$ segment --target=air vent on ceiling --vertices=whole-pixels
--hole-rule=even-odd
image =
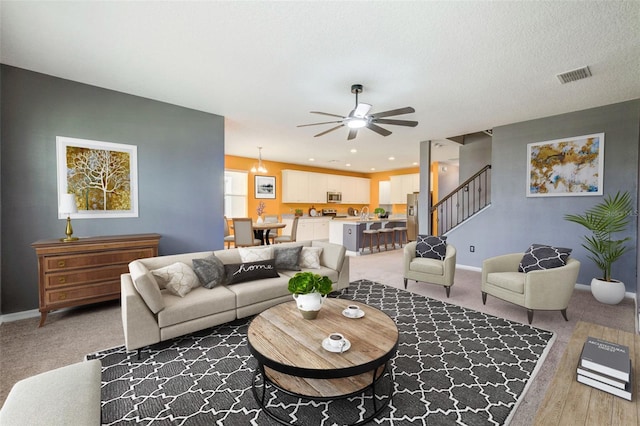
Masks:
[[[562,84],[571,82],[590,77],[592,75],[588,66],[586,66],[581,68],[562,73],[557,75],[558,78]]]

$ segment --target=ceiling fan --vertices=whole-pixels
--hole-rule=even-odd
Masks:
[[[313,137],[318,137],[338,129],[346,125],[349,129],[347,140],[353,140],[357,135],[358,129],[365,127],[383,136],[389,136],[392,132],[379,126],[378,124],[396,125],[413,127],[417,126],[418,122],[406,120],[388,119],[382,117],[386,117],[411,113],[415,112],[414,107],[407,107],[376,113],[372,114],[368,114],[372,105],[358,102],[358,94],[362,93],[364,87],[360,84],[353,84],[350,91],[355,94],[355,108],[346,116],[316,111],[311,111],[311,113],[341,118],[339,120],[299,125],[296,127],[301,127],[339,123],[339,125],[317,134]]]

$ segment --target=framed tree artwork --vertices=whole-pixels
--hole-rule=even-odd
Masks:
[[[138,217],[137,146],[114,143],[80,139],[58,136],[56,140],[58,201],[62,194],[71,193],[75,195],[77,207],[77,213],[72,213],[70,218],[113,218]],[[67,214],[59,213],[60,220],[66,218]]]
[[[527,197],[575,196],[603,195],[604,157],[604,133],[600,133],[527,144]]]
[[[273,176],[263,176],[255,175],[255,199],[276,199],[276,178]]]

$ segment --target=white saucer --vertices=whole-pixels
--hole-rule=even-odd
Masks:
[[[342,311],[342,314],[346,317],[353,319],[356,319],[361,318],[365,316],[365,312],[359,309],[356,315],[353,315],[349,314],[347,309],[346,309]]]
[[[343,348],[330,346],[329,339],[330,338],[325,338],[322,342],[322,347],[326,350],[335,353],[339,353],[347,351],[351,346],[351,344],[349,340],[345,339],[345,343],[343,347],[341,347]]]

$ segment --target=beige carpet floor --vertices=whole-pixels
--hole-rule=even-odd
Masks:
[[[35,374],[83,360],[84,356],[89,353],[124,344],[119,305],[116,301],[50,314],[44,327],[38,328],[39,317],[0,324],[0,405],[4,402],[9,391],[15,382]],[[577,322],[581,320],[631,332],[635,332],[635,302],[631,299],[625,299],[621,304],[614,306],[599,304],[588,291],[575,290],[568,309],[569,322],[565,322],[559,312],[535,312],[533,326],[556,332],[556,339],[551,350],[517,410],[510,425],[530,425]],[[482,305],[480,290],[480,272],[458,268],[456,272],[455,284],[448,300],[443,287],[410,281],[407,290],[429,297],[523,323],[527,322],[526,311],[522,308],[489,296],[486,307]],[[350,280],[367,279],[403,289],[402,266],[402,249],[351,258]]]

